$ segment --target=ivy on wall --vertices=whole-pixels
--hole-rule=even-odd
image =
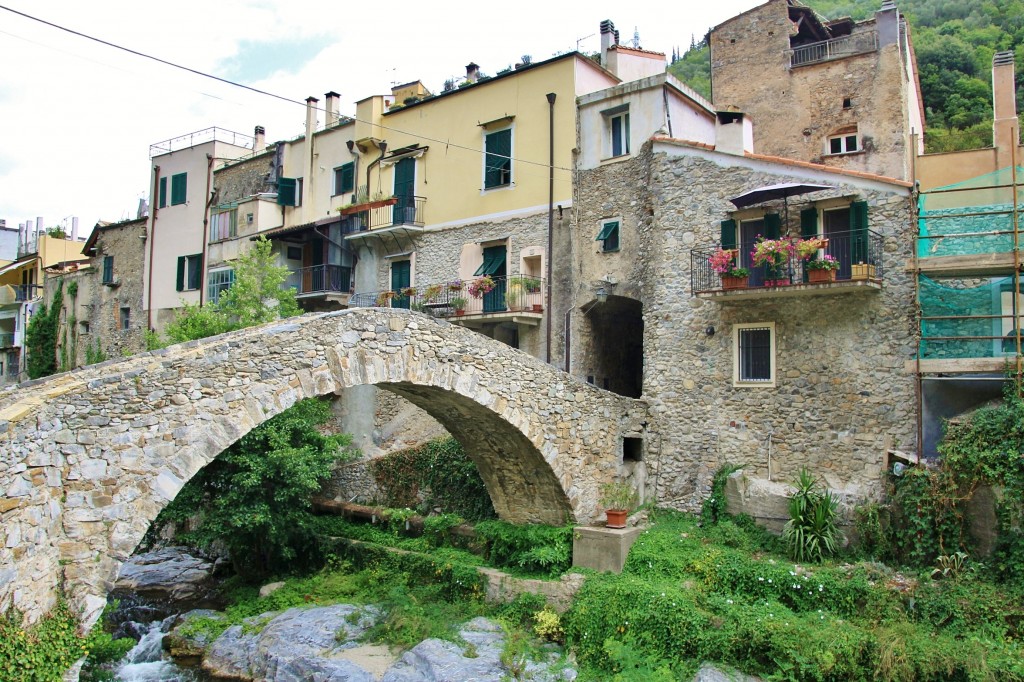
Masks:
[[[29,350],[27,360],[27,371],[30,379],[36,379],[54,374],[57,370],[57,345],[60,315],[63,302],[63,282],[58,282],[54,297],[48,307],[45,302],[41,302],[32,316],[26,329],[26,346]]]

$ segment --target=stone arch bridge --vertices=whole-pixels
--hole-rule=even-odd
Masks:
[[[52,607],[61,588],[89,626],[97,617],[122,561],[131,554],[158,513],[193,475],[252,428],[304,398],[336,394],[351,386],[375,385],[397,393],[428,412],[457,438],[477,465],[500,517],[516,522],[587,523],[597,518],[598,487],[615,476],[621,461],[622,437],[644,437],[646,404],[589,386],[519,351],[467,329],[412,312],[383,309],[355,309],[295,318],[102,364],[18,386],[0,396],[0,612],[15,606],[33,621]]]

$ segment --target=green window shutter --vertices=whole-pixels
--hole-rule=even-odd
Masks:
[[[511,183],[511,129],[507,129],[488,134],[485,139],[485,188],[504,186]]]
[[[781,235],[781,219],[779,214],[767,214],[764,216],[765,234],[765,239],[779,239]]]
[[[340,186],[338,189],[338,194],[352,192],[354,189],[354,163],[346,163],[341,168]]]
[[[108,284],[113,282],[113,266],[114,256],[105,256],[103,261],[102,282]]]
[[[278,187],[277,204],[285,206],[296,206],[296,197],[297,179],[283,177],[278,179]]]
[[[725,250],[735,249],[737,247],[736,230],[736,221],[732,219],[721,221],[721,248]]]
[[[851,225],[852,262],[857,263],[867,263],[869,258],[868,247],[868,206],[866,201],[852,202],[850,209]]]
[[[166,207],[167,203],[167,177],[161,177],[159,183],[158,204],[158,208],[162,208]]]
[[[171,176],[171,205],[177,205],[186,203],[187,197],[187,173],[182,173]]]
[[[176,289],[179,292],[184,290],[185,280],[186,262],[187,258],[184,256],[179,256],[177,260]]]
[[[818,212],[816,208],[809,208],[801,211],[800,215],[801,225],[801,237],[806,238],[816,237],[818,233]]]
[[[602,229],[594,241],[606,241],[613,233],[617,232],[619,225],[619,221],[610,221],[603,224]]]
[[[615,222],[610,224],[611,229],[609,230],[608,234],[603,243],[602,250],[606,252],[611,251],[617,251],[620,245],[619,234],[619,222]]]

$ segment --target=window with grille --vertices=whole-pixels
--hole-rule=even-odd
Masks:
[[[734,386],[775,386],[775,323],[734,324]]]
[[[221,294],[232,286],[235,272],[234,269],[222,269],[220,270],[212,270],[208,273],[207,282],[207,298],[210,303],[217,303]]]

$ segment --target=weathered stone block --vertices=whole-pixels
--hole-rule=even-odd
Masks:
[[[644,528],[638,527],[617,529],[589,526],[574,527],[573,544],[573,566],[593,569],[599,571],[621,573],[630,548]]]

